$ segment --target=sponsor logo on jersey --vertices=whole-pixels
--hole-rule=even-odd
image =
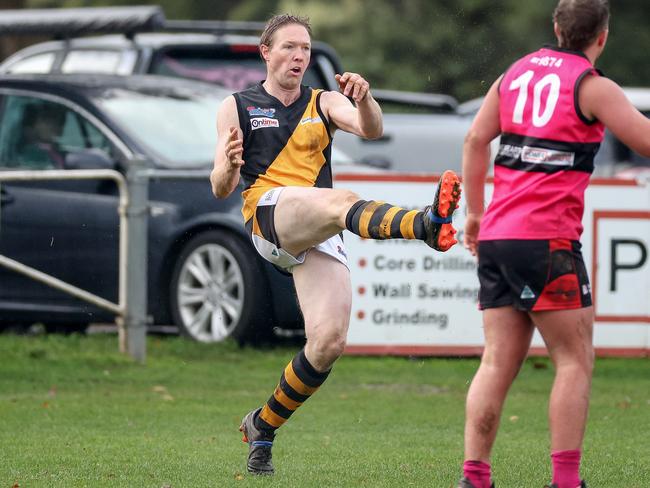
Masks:
[[[516,159],[520,158],[522,162],[536,164],[544,164],[556,166],[573,166],[575,158],[575,153],[537,147],[527,146],[522,147],[508,144],[501,144],[499,148],[498,154],[505,157]]]
[[[543,148],[524,146],[521,155],[521,160],[526,163],[543,164],[559,166],[573,166],[575,155],[573,152],[566,152]]]
[[[263,108],[251,106],[246,107],[250,117],[257,116],[261,116],[274,118],[276,110],[273,108]]]
[[[498,154],[502,156],[518,159],[520,156],[522,151],[522,147],[513,145],[505,144],[500,144]]]
[[[309,117],[303,118],[300,122],[301,125],[304,125],[310,123],[314,124],[322,122],[322,121],[319,115],[315,117]]]
[[[279,127],[279,121],[275,119],[263,118],[252,118],[251,121],[251,129],[254,130],[270,127]]]

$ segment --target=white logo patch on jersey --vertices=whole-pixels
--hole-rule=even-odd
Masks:
[[[261,117],[257,118],[251,118],[251,129],[256,130],[261,128],[272,127],[279,127],[279,120]]]
[[[528,146],[524,146],[520,155],[522,162],[537,164],[544,164],[558,166],[573,166],[575,157],[575,153],[543,148]]]
[[[318,123],[322,122],[320,116],[317,116],[312,118],[310,117],[303,118],[300,122],[301,126],[302,125],[310,123]]]

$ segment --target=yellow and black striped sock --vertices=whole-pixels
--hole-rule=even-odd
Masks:
[[[346,229],[362,237],[380,240],[393,238],[414,239],[425,240],[426,233],[423,221],[424,212],[417,210],[408,210],[379,201],[372,201],[359,200],[349,210],[346,217]]]
[[[272,431],[283,425],[297,408],[303,403],[316,391],[329,375],[329,371],[321,373],[315,370],[306,357],[302,349],[286,367],[274,392],[255,419],[255,424],[258,429]]]

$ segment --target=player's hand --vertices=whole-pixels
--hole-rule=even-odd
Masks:
[[[363,101],[369,93],[369,84],[361,75],[354,73],[346,72],[341,75],[336,73],[335,77],[337,82],[338,82],[340,91],[347,97],[351,97],[357,104]]]
[[[476,214],[468,214],[465,222],[463,242],[465,248],[468,249],[473,256],[478,256],[478,237],[480,226],[481,216]]]
[[[231,167],[238,168],[243,166],[244,162],[242,158],[243,152],[243,139],[239,135],[239,130],[235,127],[230,127],[227,141],[225,147],[225,155]]]

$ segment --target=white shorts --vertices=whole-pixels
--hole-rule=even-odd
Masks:
[[[338,234],[296,256],[292,255],[280,247],[274,224],[274,214],[275,206],[284,187],[277,187],[271,189],[262,195],[257,204],[254,218],[257,225],[253,225],[250,229],[252,242],[257,251],[262,257],[276,266],[288,272],[292,272],[293,267],[303,263],[307,254],[311,249],[315,249],[334,258],[349,268],[345,247],[341,235]]]

